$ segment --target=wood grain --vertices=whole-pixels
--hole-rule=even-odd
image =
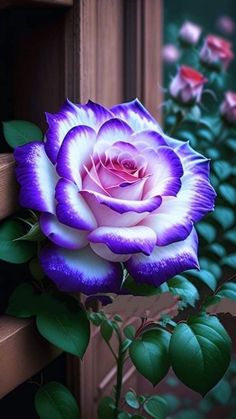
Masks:
[[[59,355],[61,351],[49,343],[39,335],[35,327],[34,320],[17,319],[13,317],[3,316],[0,319],[0,383],[0,398],[1,398],[29,378],[34,375]]]
[[[15,167],[14,159],[12,154],[0,154],[0,220],[10,215],[15,212],[18,208],[18,188],[14,171]]]

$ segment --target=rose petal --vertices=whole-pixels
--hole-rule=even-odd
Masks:
[[[216,195],[214,190],[210,184],[209,179],[209,160],[205,158],[200,154],[196,152],[186,143],[171,139],[167,137],[169,143],[173,146],[176,153],[180,158],[184,171],[184,175],[181,180],[182,184],[181,188],[176,198],[168,198],[168,200],[162,204],[161,213],[168,213],[170,216],[179,214],[181,218],[188,217],[195,222],[199,221],[204,215],[214,209],[214,203]]]
[[[43,213],[40,218],[40,226],[43,233],[46,236],[54,243],[62,247],[69,249],[77,249],[85,247],[88,243],[88,238],[87,240],[88,232],[86,231],[78,230],[67,226],[59,222],[55,216],[51,214],[47,213]]]
[[[159,195],[151,198],[137,201],[135,200],[128,200],[115,198],[104,195],[100,193],[88,190],[83,190],[79,192],[86,199],[89,194],[95,197],[98,203],[103,204],[107,206],[117,212],[121,214],[129,211],[133,211],[139,213],[147,212],[151,212],[158,208],[161,205],[162,199]]]
[[[93,128],[97,131],[103,123],[113,117],[113,115],[109,110],[102,106],[98,104],[94,103],[90,101],[85,105],[76,105],[71,102],[68,99],[64,104],[59,112],[55,114],[46,113],[47,120],[49,127],[46,134],[47,140],[45,147],[46,152],[50,159],[55,164],[57,159],[57,155],[64,138],[70,129],[78,125],[86,125]]]
[[[151,149],[146,149],[144,152],[145,157],[148,162],[147,172],[152,174],[147,180],[145,184],[144,193],[144,198],[149,198],[149,197],[158,195],[165,196],[176,196],[179,191],[181,187],[181,181],[180,179],[183,175],[183,168],[179,156],[170,147],[164,146],[160,146],[156,152]]]
[[[123,272],[120,264],[106,261],[95,254],[90,247],[79,250],[73,250],[64,249],[52,244],[41,250],[40,259],[42,267],[47,276],[54,282],[61,291],[68,292],[81,292],[87,294],[87,295],[100,292],[119,292],[123,277]]]
[[[121,141],[128,138],[132,133],[133,132],[132,130],[127,123],[117,118],[113,118],[103,124],[100,129],[97,136],[97,140],[98,142],[103,141],[101,142],[107,143],[108,147],[113,145],[116,141]]]
[[[75,182],[80,189],[82,185],[81,176],[85,173],[84,165],[91,164],[90,156],[96,141],[96,134],[94,130],[87,126],[81,125],[71,129],[67,134],[61,146],[57,159],[57,171],[59,175],[65,178]]]
[[[147,216],[148,212],[139,213],[131,211],[121,214],[118,216],[117,212],[111,209],[105,205],[99,204],[95,196],[91,194],[87,194],[86,199],[86,203],[87,201],[89,207],[96,216],[96,219],[99,226],[108,226],[117,227],[115,226],[122,227],[133,226],[137,224]]]
[[[17,163],[16,173],[18,182],[21,186],[20,193],[20,205],[24,207],[40,211],[46,211],[52,213],[55,211],[55,201],[54,197],[55,193],[55,187],[58,177],[54,167],[45,153],[44,144],[40,142],[32,142],[16,148],[14,152],[14,157]]]
[[[71,182],[65,179],[60,179],[56,187],[56,197],[58,204],[56,209],[56,213],[59,221],[71,227],[83,230],[92,230],[97,227],[97,223],[95,218],[92,212],[83,198],[78,192],[78,188]]]
[[[94,243],[102,243],[107,245],[112,252],[120,254],[130,254],[135,253],[142,252],[146,255],[150,255],[156,243],[156,236],[153,230],[147,227],[141,226],[136,226],[134,227],[125,228],[109,227],[99,227],[89,234],[89,240]]]
[[[112,113],[117,117],[127,122],[131,128],[135,131],[142,131],[147,129],[156,131],[161,133],[162,131],[161,127],[157,122],[145,108],[137,98],[135,100],[115,106],[111,109]]]
[[[197,255],[198,242],[197,235],[194,228],[186,240],[163,247],[155,247],[151,255],[149,257],[142,254],[133,255],[125,264],[125,266],[134,279],[139,283],[147,283],[158,286],[174,276],[184,271],[191,269],[198,269],[199,267]]]
[[[167,144],[163,137],[159,132],[151,130],[145,130],[134,133],[130,136],[130,141],[138,150],[142,150],[146,148],[153,148],[156,152],[160,146],[166,146]]]
[[[90,243],[90,245],[93,251],[99,256],[106,260],[113,262],[123,262],[127,261],[130,257],[132,255],[128,254],[121,254],[113,253],[105,244],[99,243]]]
[[[193,227],[193,221],[188,217],[186,215],[182,216],[179,212],[176,214],[172,211],[170,216],[170,212],[169,208],[166,208],[164,202],[162,212],[155,214],[151,214],[146,217],[140,224],[151,228],[156,234],[157,239],[155,243],[159,246],[165,246],[178,241],[181,241],[187,238],[191,231]]]

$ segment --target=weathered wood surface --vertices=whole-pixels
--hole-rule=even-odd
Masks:
[[[60,354],[60,350],[50,344],[38,334],[33,320],[18,319],[8,316],[1,316],[0,320],[0,398],[1,398],[22,383],[38,372],[48,364]]]

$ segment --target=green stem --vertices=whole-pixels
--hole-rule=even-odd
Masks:
[[[124,363],[125,355],[126,352],[122,352],[122,339],[120,334],[117,330],[117,334],[119,342],[119,348],[117,362],[117,378],[116,385],[115,404],[117,412],[118,413],[119,406],[121,394],[122,387],[123,371],[123,367]]]
[[[172,136],[179,127],[181,124],[184,118],[182,113],[181,112],[177,112],[176,115],[176,120],[169,132],[169,136]]]
[[[109,342],[110,341],[105,341],[111,352],[117,363],[118,359],[118,358],[111,345]]]

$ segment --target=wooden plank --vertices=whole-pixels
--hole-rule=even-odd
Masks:
[[[161,116],[160,105],[162,101],[162,92],[161,88],[162,72],[161,47],[162,41],[162,0],[129,0],[125,5],[125,81],[125,100],[131,100],[138,97],[143,103],[154,117],[160,120]]]
[[[68,7],[73,5],[73,0],[0,0],[0,9],[5,9],[15,7],[20,7],[24,6],[31,7],[38,7],[45,6],[50,7],[48,6],[57,7]]]
[[[14,171],[15,167],[14,159],[12,154],[0,154],[0,220],[8,216],[17,211],[18,207],[18,188]]]
[[[20,319],[3,315],[0,319],[0,383],[0,398],[1,398],[22,383],[38,372],[58,356],[60,355],[61,351],[57,348],[50,344],[43,338],[39,334],[36,329],[34,321],[30,320]]]

